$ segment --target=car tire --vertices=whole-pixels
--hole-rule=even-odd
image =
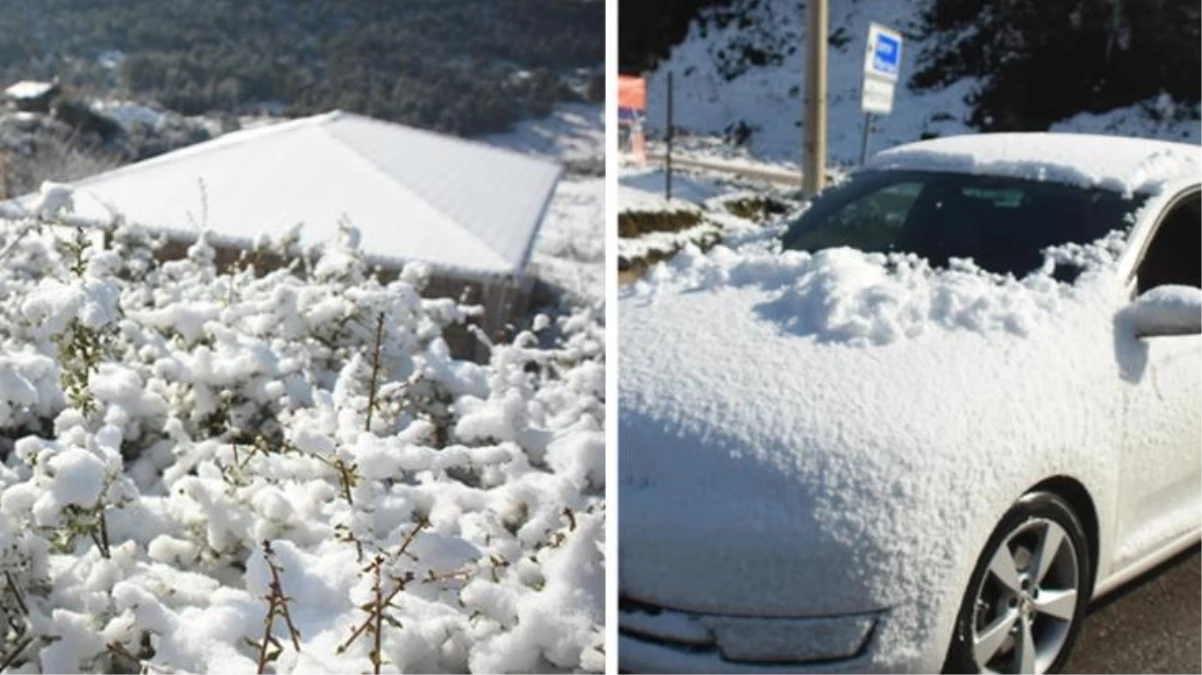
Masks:
[[[1021,497],[1001,519],[979,559],[962,600],[944,670],[952,673],[1005,672],[1059,672],[1068,658],[1088,604],[1093,572],[1087,538],[1079,518],[1066,500],[1052,493],[1037,492]]]

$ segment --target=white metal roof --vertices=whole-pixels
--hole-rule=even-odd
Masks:
[[[991,133],[947,137],[906,144],[880,153],[867,162],[867,168],[930,170],[1005,176],[1060,182],[1127,192],[1156,192],[1164,185],[1184,178],[1197,177],[1202,173],[1202,146],[1165,141],[1114,136],[1062,133]]]
[[[74,183],[76,216],[85,220],[108,221],[111,206],[131,222],[170,232],[193,234],[203,225],[221,240],[250,244],[258,235],[280,236],[300,222],[302,246],[336,243],[342,219],[359,230],[362,250],[374,262],[391,265],[415,260],[475,274],[520,274],[524,268],[545,209],[560,174],[559,165],[484,144],[336,111],[316,116],[230,134]]]

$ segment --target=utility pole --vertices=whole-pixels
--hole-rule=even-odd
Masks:
[[[802,188],[805,196],[813,196],[823,188],[825,180],[827,129],[826,121],[827,103],[827,58],[828,0],[806,0],[806,38],[805,89],[803,127],[804,131]]]

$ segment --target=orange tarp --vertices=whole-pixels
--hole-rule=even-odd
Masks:
[[[618,100],[619,107],[642,111],[646,109],[646,83],[645,78],[629,76],[619,76],[618,89],[619,89]]]

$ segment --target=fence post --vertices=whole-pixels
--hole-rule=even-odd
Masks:
[[[667,74],[667,117],[665,175],[665,196],[667,201],[671,201],[672,195],[672,142],[674,134],[674,123],[673,98],[674,94],[673,75],[670,70]]]

